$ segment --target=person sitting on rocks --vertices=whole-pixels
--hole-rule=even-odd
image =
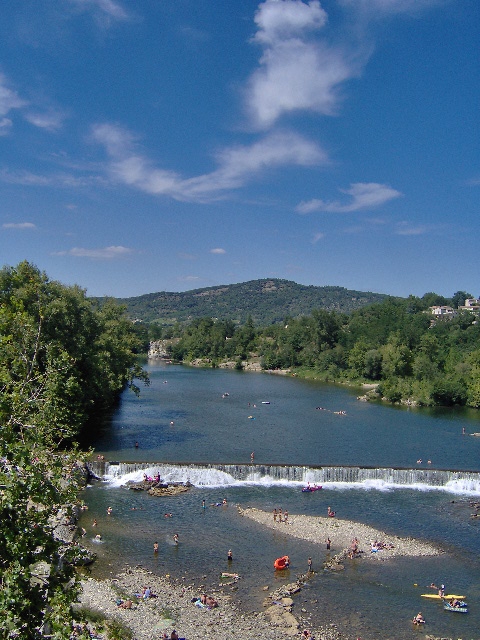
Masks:
[[[132,605],[133,605],[132,601],[128,599],[129,600],[121,601],[118,605],[118,607],[124,609],[132,609]]]
[[[179,640],[179,637],[177,632],[175,631],[177,630],[173,630],[170,637],[170,640]]]
[[[206,603],[207,607],[211,608],[215,608],[218,607],[218,603],[213,597],[209,596],[207,596],[206,599]]]

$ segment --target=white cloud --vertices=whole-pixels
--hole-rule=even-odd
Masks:
[[[20,223],[4,223],[1,228],[8,229],[17,229],[21,230],[30,229],[35,229],[36,225],[33,223],[27,222],[24,222]]]
[[[315,233],[312,239],[312,244],[316,244],[317,242],[325,237],[325,234],[321,232],[316,232],[318,233]]]
[[[191,276],[181,276],[176,279],[183,282],[189,282],[201,280],[202,279],[198,276],[194,276],[190,275]]]
[[[62,127],[65,118],[65,114],[59,112],[51,111],[46,113],[32,112],[28,112],[24,115],[26,120],[35,126],[50,131],[56,131]]]
[[[395,234],[398,235],[408,236],[415,235],[422,235],[428,231],[429,229],[427,225],[413,225],[405,221],[400,221],[402,222],[397,223],[395,230]]]
[[[226,254],[226,250],[222,248],[214,248],[210,250],[210,253],[220,255]]]
[[[324,26],[327,20],[327,13],[321,8],[319,0],[311,0],[308,4],[295,0],[268,0],[259,6],[254,18],[258,31],[252,40],[262,43],[275,43],[278,39],[293,37],[301,35],[303,31],[318,29]]]
[[[70,3],[82,10],[92,10],[99,17],[104,17],[103,23],[108,26],[109,22],[113,20],[122,21],[128,19],[128,15],[124,8],[119,3],[112,0],[69,0]]]
[[[361,209],[377,207],[393,199],[400,197],[402,194],[394,189],[386,185],[377,183],[352,183],[350,189],[340,191],[352,197],[350,204],[343,204],[338,201],[332,201],[328,202],[320,199],[314,199],[306,202],[302,202],[296,207],[296,211],[300,213],[323,212],[346,213],[353,212]]]
[[[136,151],[134,138],[130,133],[115,125],[109,124],[93,126],[92,133],[93,140],[104,145],[110,160],[108,171],[113,179],[148,193],[167,195],[178,200],[206,202],[218,199],[226,191],[239,188],[265,170],[276,166],[289,165],[305,166],[323,164],[327,162],[327,156],[319,146],[294,133],[282,132],[271,134],[248,146],[239,145],[221,150],[216,157],[218,168],[213,172],[191,178],[184,178],[175,172],[153,167],[151,162]]]
[[[96,175],[86,176],[75,176],[67,173],[53,174],[49,176],[35,174],[27,171],[13,173],[3,168],[0,172],[0,181],[11,184],[15,184],[27,186],[43,186],[47,187],[52,186],[66,188],[79,188],[83,187],[103,185],[105,180]]]
[[[255,19],[258,30],[252,41],[263,46],[263,54],[260,60],[260,67],[250,79],[246,93],[248,110],[256,127],[269,128],[282,114],[300,110],[305,110],[330,115],[335,113],[338,102],[338,85],[357,74],[356,67],[341,48],[335,48],[325,42],[313,41],[309,38],[311,32],[323,28],[328,17],[316,0],[306,3],[299,0],[268,0],[259,6]]]
[[[109,246],[104,248],[90,249],[75,247],[69,250],[57,252],[52,255],[60,256],[70,256],[93,259],[107,259],[107,260],[126,257],[134,253],[133,249],[122,246]]]
[[[13,90],[8,87],[7,81],[4,75],[0,72],[0,116],[4,116],[13,109],[18,109],[26,105],[27,103],[19,97],[17,93]]]
[[[475,177],[471,179],[466,181],[466,184],[469,186],[480,186],[480,175],[479,177]]]
[[[0,136],[6,135],[9,133],[12,126],[12,122],[9,118],[5,118],[5,117],[0,119]]]
[[[63,122],[65,115],[59,111],[52,109],[44,113],[32,110],[25,112],[25,107],[31,107],[28,102],[19,97],[18,93],[11,88],[4,74],[0,73],[0,136],[6,134],[12,126],[12,119],[1,116],[5,116],[14,109],[22,110],[23,117],[29,122],[35,126],[49,130],[54,131],[60,128]]]
[[[387,14],[397,14],[401,13],[412,14],[425,10],[445,2],[445,0],[340,0],[340,4],[363,12],[369,15],[373,18],[380,18]]]

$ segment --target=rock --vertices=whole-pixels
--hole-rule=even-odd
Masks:
[[[152,496],[160,497],[165,496],[170,496],[177,495],[184,492],[188,491],[189,487],[182,485],[178,485],[174,486],[168,486],[167,488],[159,487],[154,487],[148,490],[148,494]]]

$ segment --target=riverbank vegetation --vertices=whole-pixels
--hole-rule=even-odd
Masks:
[[[435,305],[450,305],[457,309],[469,295],[465,292],[457,292],[451,300],[432,293],[426,294],[421,298],[411,296],[407,299],[389,298],[347,314],[319,309],[299,318],[285,318],[284,322],[262,327],[254,326],[251,317],[241,327],[228,320],[218,321],[208,318],[193,321],[186,328],[178,325],[174,331],[169,330],[169,337],[173,337],[168,354],[177,361],[191,362],[201,359],[207,364],[217,367],[221,362],[230,361],[239,369],[250,359],[259,360],[265,370],[289,370],[301,376],[327,381],[371,384],[370,399],[381,398],[392,403],[399,402],[428,406],[440,405],[444,406],[461,405],[480,408],[480,324],[476,313],[460,310],[451,318],[434,318],[429,307]]]
[[[70,287],[51,280],[28,262],[23,262],[15,268],[5,267],[0,272],[0,540],[0,638],[68,638],[71,631],[71,604],[77,596],[74,564],[82,561],[82,550],[77,544],[67,542],[58,531],[68,530],[82,480],[81,454],[75,442],[88,422],[110,407],[126,385],[137,391],[136,379],[147,381],[146,376],[137,363],[137,352],[141,345],[131,323],[115,303],[106,303],[100,308],[86,298],[84,291],[76,286]]]

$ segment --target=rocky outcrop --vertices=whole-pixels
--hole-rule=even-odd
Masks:
[[[151,341],[149,345],[148,354],[148,358],[157,359],[170,359],[169,348],[179,340],[178,338],[175,339],[171,339]]]
[[[157,497],[173,496],[188,491],[193,486],[190,482],[182,483],[167,483],[144,480],[140,482],[131,482],[127,484],[128,488],[135,491],[147,491],[151,495]]]

